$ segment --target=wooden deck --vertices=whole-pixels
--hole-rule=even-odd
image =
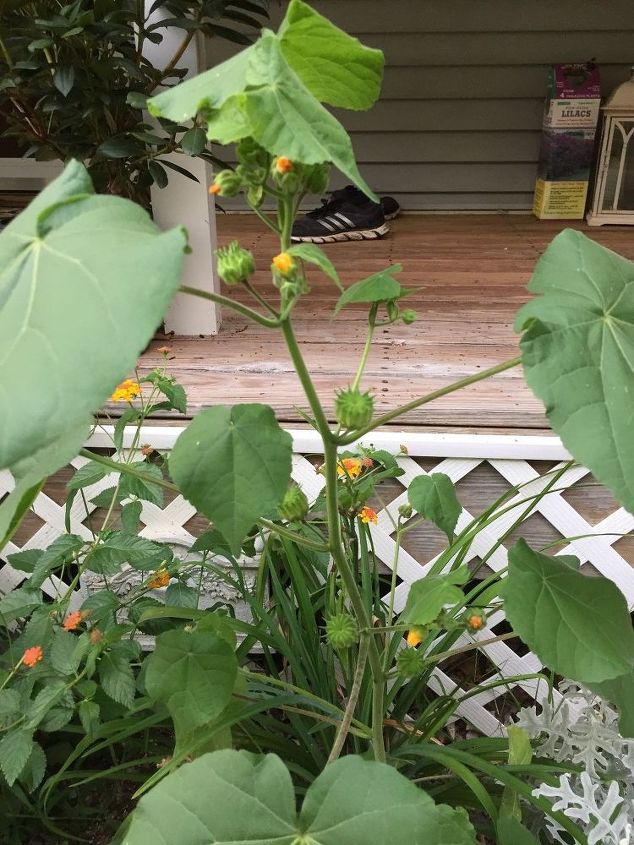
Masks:
[[[517,338],[511,328],[516,310],[528,298],[526,287],[536,260],[563,224],[555,221],[539,221],[528,215],[410,215],[393,221],[391,233],[384,240],[327,245],[325,250],[337,266],[345,285],[397,262],[403,263],[402,284],[417,288],[407,303],[419,313],[419,320],[411,326],[397,325],[377,331],[362,386],[374,392],[377,409],[383,411],[517,354]],[[302,420],[296,408],[307,406],[280,337],[227,310],[219,337],[168,339],[174,353],[170,368],[188,392],[190,416],[209,405],[257,401],[271,404],[281,422],[294,425]],[[338,293],[333,283],[317,270],[310,270],[311,293],[300,302],[295,313],[296,331],[319,393],[331,415],[335,388],[347,385],[353,375],[365,335],[365,310],[361,307],[346,308],[335,320],[330,317]],[[547,427],[542,407],[525,386],[518,368],[411,412],[399,425],[449,430],[539,432]],[[255,253],[258,269],[253,283],[263,296],[275,296],[268,270],[272,256],[278,252],[275,237],[254,217],[246,215],[218,215],[219,240],[222,245],[236,238]],[[581,223],[574,225],[596,240],[634,260],[634,232],[626,227],[591,229]],[[156,340],[140,360],[141,374],[157,365],[162,358],[156,350],[166,340]],[[243,291],[232,288],[227,291],[248,301]]]

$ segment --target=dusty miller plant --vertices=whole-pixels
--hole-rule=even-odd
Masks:
[[[634,265],[572,230],[558,235],[537,265],[530,288],[539,295],[518,314],[522,354],[379,416],[360,386],[375,327],[416,319],[406,307],[397,265],[344,288],[332,263],[317,246],[290,244],[291,227],[303,194],[324,189],[331,163],[372,198],[356,166],[349,137],[323,105],[369,109],[379,92],[384,57],[343,33],[299,0],[292,0],[278,34],[265,30],[258,41],[231,60],[149,101],[153,115],[181,123],[197,119],[212,141],[237,144],[238,168],[218,173],[212,190],[222,197],[243,192],[252,208],[280,239],[270,267],[277,295],[266,300],[252,284],[253,257],[236,243],[219,253],[219,273],[253,297],[253,305],[179,284],[186,234],[178,229],[160,234],[143,210],[120,198],[95,196],[85,170],[74,162],[0,237],[0,385],[7,400],[0,405],[0,466],[10,468],[16,487],[0,506],[0,541],[8,540],[45,480],[79,451],[92,463],[134,481],[136,492],[149,484],[179,492],[213,523],[213,547],[235,560],[254,531],[263,535],[262,559],[284,627],[263,601],[253,600],[254,624],[189,606],[147,608],[138,622],[182,620],[157,634],[155,651],[139,666],[133,631],[123,631],[113,610],[104,614],[105,644],[80,666],[89,681],[104,661],[120,666],[156,719],[170,718],[176,742],[170,760],[140,787],[141,800],[115,841],[135,845],[157,841],[276,842],[296,845],[401,841],[429,845],[474,843],[473,822],[503,845],[534,841],[522,821],[520,796],[551,817],[574,842],[588,841],[581,827],[516,772],[529,766],[521,731],[508,743],[439,745],[433,740],[460,701],[450,693],[420,705],[421,691],[437,663],[477,647],[472,634],[494,641],[518,636],[551,671],[578,681],[617,706],[621,734],[631,737],[634,637],[625,598],[610,580],[583,576],[574,557],[552,557],[520,541],[510,550],[508,568],[474,584],[464,562],[474,538],[497,515],[519,507],[504,497],[458,532],[459,506],[451,480],[439,473],[415,479],[394,527],[397,543],[411,526],[430,519],[447,535],[447,546],[426,577],[412,585],[404,608],[396,602],[396,573],[382,596],[368,526],[377,518],[369,503],[377,480],[401,474],[395,457],[363,445],[371,431],[430,401],[520,364],[565,445],[629,508],[634,507],[633,457],[630,422],[634,412]],[[283,337],[307,401],[306,417],[323,439],[323,494],[312,503],[290,482],[292,441],[265,404],[222,406],[203,411],[183,432],[161,472],[81,449],[94,412],[131,368],[177,290],[231,308]],[[335,314],[355,302],[368,308],[368,333],[355,378],[337,394],[335,425],[326,417],[294,331],[293,312],[298,301],[309,294],[308,267],[324,272],[340,290]],[[32,752],[36,727],[16,713],[0,746],[0,756],[18,784]],[[6,685],[18,678],[29,707],[50,700],[46,673],[36,699],[24,655],[3,668]],[[512,631],[496,636],[486,629],[487,614],[503,607]],[[89,569],[97,555],[112,565],[106,536],[74,564]],[[131,554],[130,539],[117,560],[156,571],[157,558]],[[456,779],[458,799],[433,782],[440,770]],[[245,663],[251,643],[259,643],[264,657],[257,671]],[[57,680],[52,687],[70,710],[74,694]],[[301,649],[300,658],[280,667],[292,643]],[[520,497],[520,515],[529,513],[536,496]],[[277,204],[274,218],[261,210],[265,196]],[[554,471],[543,495],[557,487],[561,469]],[[275,733],[279,727],[299,738],[293,743]],[[299,812],[293,790],[303,780]],[[16,620],[30,612],[14,606]],[[49,574],[39,558],[38,576]]]

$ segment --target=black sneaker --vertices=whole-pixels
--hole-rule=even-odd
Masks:
[[[384,236],[389,230],[381,205],[370,201],[359,190],[349,187],[332,193],[331,199],[323,203],[321,208],[313,210],[294,223],[291,236],[292,242],[328,243],[342,241],[375,239]]]
[[[384,214],[386,220],[394,220],[401,212],[401,207],[397,200],[390,196],[380,197],[380,201]]]

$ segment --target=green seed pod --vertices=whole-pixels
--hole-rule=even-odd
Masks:
[[[395,321],[399,316],[399,308],[397,303],[394,299],[387,302],[386,306],[388,318],[392,321]]]
[[[292,484],[287,490],[279,507],[279,512],[284,519],[294,522],[303,520],[307,515],[309,508],[309,504],[306,495],[298,485]]]
[[[374,409],[374,402],[372,397],[368,392],[362,393],[358,389],[349,388],[338,391],[335,401],[335,414],[337,421],[344,429],[351,430],[362,428],[371,421]]]
[[[229,285],[234,285],[242,282],[248,279],[255,271],[255,264],[253,256],[251,252],[241,247],[237,241],[234,241],[226,247],[217,249],[215,253],[217,260],[217,268],[219,276]]]
[[[212,188],[212,193],[216,193],[222,197],[234,197],[240,192],[243,183],[242,178],[238,172],[228,169],[220,171],[216,176]]]
[[[358,642],[358,630],[356,622],[350,614],[344,613],[341,613],[330,616],[326,623],[326,635],[328,644],[336,648],[348,648]]]
[[[247,189],[247,200],[251,206],[257,208],[263,203],[264,194],[263,185],[257,186],[252,186]]]
[[[398,507],[398,512],[401,517],[405,519],[409,519],[413,513],[413,507],[408,503]]]
[[[330,177],[330,165],[326,163],[309,166],[305,167],[305,182],[306,190],[310,193],[320,195],[324,193],[327,189]]]
[[[412,309],[405,309],[401,314],[401,318],[404,324],[408,325],[414,323],[417,318],[417,312]]]
[[[397,659],[397,672],[400,677],[414,677],[421,674],[424,670],[425,666],[425,659],[423,654],[418,650],[410,648],[400,650]]]

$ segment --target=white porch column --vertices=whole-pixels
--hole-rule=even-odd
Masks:
[[[192,253],[186,256],[182,282],[209,292],[219,292],[219,281],[216,274],[213,254],[216,244],[215,208],[213,198],[207,191],[211,180],[211,169],[205,160],[174,154],[173,159],[197,177],[198,183],[168,169],[169,183],[163,190],[154,185],[150,188],[154,219],[162,229],[184,224],[188,232]],[[221,323],[221,310],[219,306],[192,296],[177,294],[165,319],[165,329],[179,335],[206,335],[218,333]],[[145,41],[144,53],[155,66],[165,66],[181,43],[185,33],[178,29],[166,29],[160,45]],[[202,38],[195,38],[178,63],[179,67],[187,67],[189,76],[205,69]],[[145,0],[146,9],[152,5],[153,0]]]

